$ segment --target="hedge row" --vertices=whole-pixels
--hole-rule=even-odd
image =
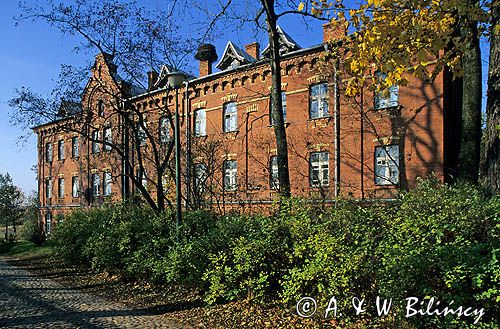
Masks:
[[[496,328],[500,311],[500,197],[486,198],[475,188],[470,186],[447,186],[430,179],[421,182],[415,190],[403,194],[391,204],[371,204],[342,200],[336,206],[323,210],[307,200],[294,199],[285,202],[270,216],[219,216],[202,212],[187,213],[178,240],[170,214],[158,216],[145,208],[125,205],[74,213],[58,226],[54,237],[60,254],[70,261],[88,264],[94,268],[169,284],[184,284],[198,287],[204,291],[208,303],[248,298],[258,303],[281,303],[291,307],[303,296],[313,296],[319,305],[327,305],[331,297],[335,295],[339,310],[344,310],[341,323],[345,324],[363,319],[377,324],[387,320],[376,316],[372,306],[377,296],[394,299],[395,312],[390,321],[400,323],[408,321],[418,327],[466,327],[475,321],[475,317],[440,316],[421,316],[405,319],[403,301],[412,295],[426,301],[432,296],[441,301],[486,310],[479,326]],[[353,297],[366,300],[371,308],[364,315],[355,315],[351,302]]]

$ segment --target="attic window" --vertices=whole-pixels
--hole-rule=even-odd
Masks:
[[[234,59],[231,63],[230,68],[233,69],[234,69],[240,66],[240,64],[238,60],[236,59]]]

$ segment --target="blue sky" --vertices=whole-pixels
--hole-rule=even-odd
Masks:
[[[0,38],[2,45],[0,52],[0,61],[2,68],[2,74],[0,78],[0,173],[10,172],[15,184],[21,187],[26,193],[37,188],[35,172],[30,169],[36,164],[36,136],[32,136],[24,146],[18,145],[17,140],[24,132],[10,125],[8,113],[9,109],[7,102],[13,95],[14,89],[25,86],[43,94],[49,93],[60,71],[60,64],[68,64],[79,65],[89,61],[92,54],[78,54],[72,51],[79,39],[61,35],[58,31],[41,22],[24,22],[16,27],[13,17],[19,15],[18,0],[3,0],[0,15]],[[309,46],[321,43],[322,35],[321,23],[317,22],[312,24],[308,31],[300,21],[292,17],[286,17],[278,23],[303,47]],[[250,30],[242,31],[231,29],[225,29],[224,33],[216,37],[213,41],[220,57],[228,39],[241,46],[255,41],[255,36]],[[483,45],[483,81],[486,81],[488,54],[486,45]],[[143,1],[153,8],[160,8],[170,1],[155,0]],[[261,43],[261,49],[267,45],[264,35],[259,35],[256,40]]]

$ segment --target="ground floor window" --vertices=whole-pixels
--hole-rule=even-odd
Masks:
[[[225,161],[224,162],[224,190],[229,191],[231,191],[236,190],[237,186],[237,164],[236,160],[227,160]]]
[[[394,185],[399,183],[399,145],[386,145],[384,146],[376,147],[375,152],[375,183],[378,185]]]
[[[104,195],[107,196],[111,195],[112,190],[111,185],[112,181],[112,177],[110,172],[105,172],[104,175],[103,183],[103,187]]]
[[[317,186],[329,186],[329,152],[315,152],[310,154],[310,185],[314,187]]]
[[[46,213],[45,216],[45,232],[46,236],[49,236],[51,234],[52,224],[52,215],[50,213]]]
[[[93,175],[92,173],[92,188],[93,196],[95,197],[100,195],[100,177],[98,173],[94,173]]]

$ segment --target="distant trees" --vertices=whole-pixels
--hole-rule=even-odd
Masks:
[[[4,174],[0,174],[0,218],[5,226],[5,231],[4,236],[6,241],[15,239],[17,227],[16,222],[22,217],[23,211],[22,207],[23,197],[24,197],[22,191],[18,187],[14,185],[11,177],[8,173]],[[11,224],[13,231],[12,235],[8,230]]]

